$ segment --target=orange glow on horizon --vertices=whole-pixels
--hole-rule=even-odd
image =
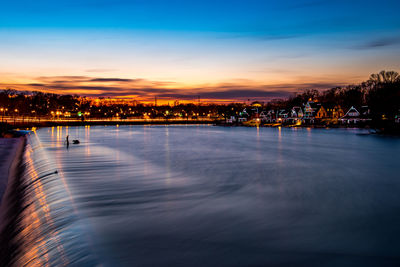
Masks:
[[[270,75],[263,78],[253,79],[235,79],[217,82],[212,79],[208,84],[200,81],[184,82],[156,81],[143,79],[129,78],[108,78],[89,76],[85,73],[81,75],[61,76],[41,76],[37,77],[17,76],[9,76],[1,77],[0,89],[14,89],[18,91],[37,91],[56,94],[85,96],[90,99],[101,97],[112,100],[138,101],[144,104],[154,103],[156,96],[158,105],[172,105],[175,100],[185,104],[190,103],[196,104],[200,95],[200,103],[211,103],[222,104],[247,101],[249,99],[253,101],[264,99],[263,101],[275,98],[285,98],[292,93],[298,92],[305,89],[326,89],[363,81],[360,77],[354,78],[345,77],[341,75],[324,77],[318,74],[314,77],[308,76]],[[126,77],[126,75],[119,75],[119,77]]]

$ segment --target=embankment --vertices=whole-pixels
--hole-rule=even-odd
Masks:
[[[212,119],[206,120],[185,119],[179,120],[151,119],[125,120],[87,120],[83,121],[77,120],[17,120],[15,121],[11,120],[4,123],[2,128],[21,128],[42,127],[63,126],[67,126],[104,125],[160,125],[183,124],[212,124],[216,122],[216,121]]]
[[[96,266],[97,262],[91,252],[85,223],[74,204],[67,185],[58,171],[55,164],[50,160],[42,146],[38,137],[34,134],[23,137],[17,147],[8,177],[9,178],[0,211],[0,266]]]
[[[2,200],[7,187],[7,184],[9,180],[9,177],[15,176],[15,171],[17,170],[17,166],[20,161],[25,143],[25,137],[21,137],[19,138],[0,138],[0,205],[1,207]]]

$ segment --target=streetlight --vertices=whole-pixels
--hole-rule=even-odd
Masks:
[[[18,113],[18,109],[13,110],[15,111],[14,118],[14,128],[16,124],[16,113]]]

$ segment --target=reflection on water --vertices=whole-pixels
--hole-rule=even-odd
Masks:
[[[38,134],[46,151],[55,161],[67,184],[79,212],[87,219],[95,251],[101,262],[107,266],[325,266],[400,266],[400,237],[400,200],[399,159],[400,139],[359,135],[360,131],[335,129],[330,130],[271,128],[223,128],[208,126],[120,126],[116,127],[71,127],[39,129]],[[68,150],[62,145],[68,130],[71,139],[80,139],[81,144],[70,146]]]
[[[90,252],[89,245],[85,237],[88,232],[74,205],[66,182],[59,174],[56,167],[47,156],[45,150],[42,149],[34,131],[28,140],[20,170],[20,175],[8,183],[8,191],[2,206],[2,216],[0,238],[0,266],[95,266],[96,262]],[[61,134],[61,129],[57,128],[57,135],[53,136],[53,128],[50,136],[58,141]]]

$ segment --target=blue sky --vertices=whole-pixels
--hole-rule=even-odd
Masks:
[[[1,6],[2,14],[0,21],[2,27],[43,28],[105,28],[166,31],[224,32],[253,35],[270,36],[280,36],[304,34],[335,33],[354,31],[365,32],[399,30],[400,24],[397,11],[400,7],[400,2],[393,0],[374,1],[368,0],[343,1],[307,0],[285,1],[235,0],[223,1],[219,0],[187,1],[122,0],[103,0],[35,1],[23,0],[21,1],[2,1]]]
[[[183,94],[197,94],[199,90],[217,91],[229,84],[231,89],[248,87],[250,98],[253,91],[292,91],[309,87],[327,88],[336,84],[354,83],[368,78],[369,74],[384,69],[400,70],[400,19],[398,15],[400,1],[389,0],[377,1],[336,1],[314,0],[283,1],[235,0],[228,1],[208,0],[198,1],[110,0],[31,1],[0,1],[0,78],[3,86],[15,86],[33,83],[43,84],[43,89],[56,88],[40,82],[42,77],[95,76],[147,80],[146,87],[153,88],[155,83],[169,84],[168,88]],[[86,93],[96,95],[105,95],[118,85],[101,84],[98,89]],[[152,97],[150,92],[143,91],[141,95],[131,94],[138,97]],[[124,88],[125,95],[131,95],[127,91],[132,85]]]

